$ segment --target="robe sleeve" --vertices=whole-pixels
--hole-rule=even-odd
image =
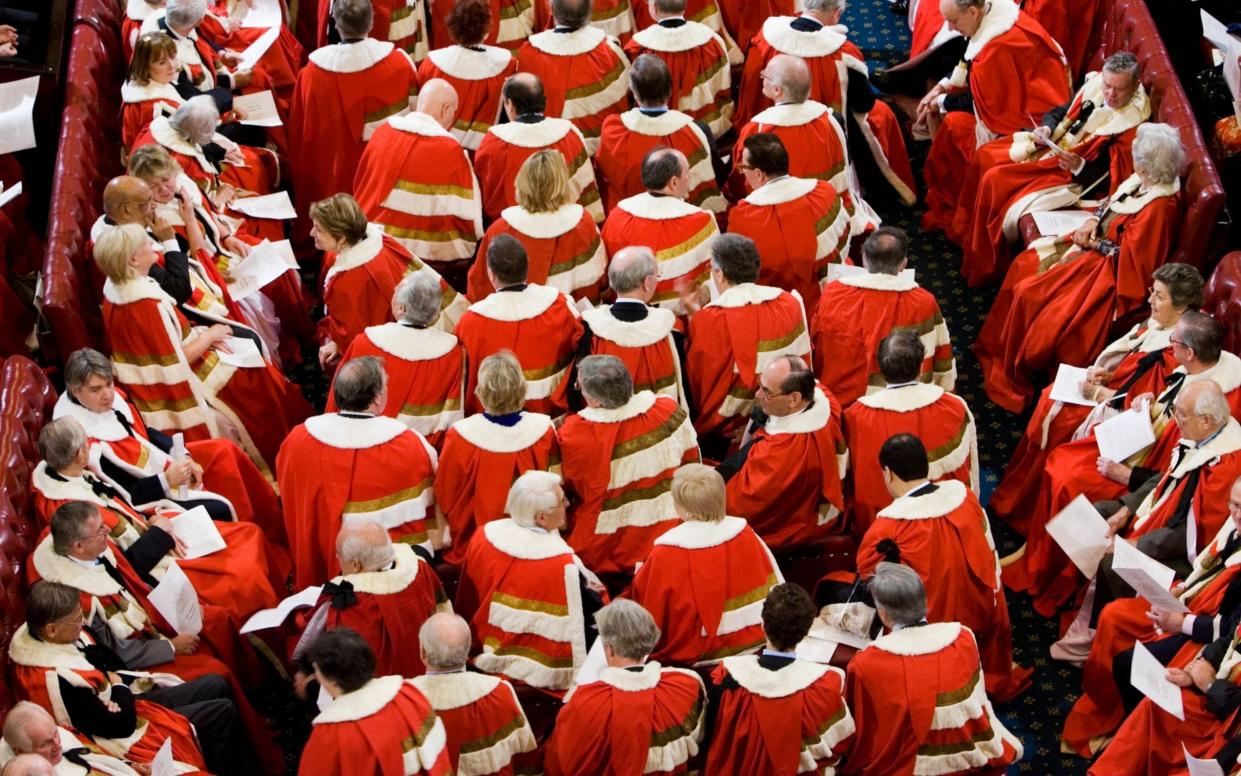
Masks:
[[[1125,232],[1119,237],[1120,251],[1116,268],[1118,301],[1120,309],[1135,309],[1140,306],[1145,298],[1149,279],[1149,268],[1163,263],[1170,255],[1178,225],[1177,218],[1179,197],[1169,197],[1150,204],[1137,216],[1120,227]]]
[[[113,712],[92,688],[72,684],[62,677],[58,677],[60,694],[73,728],[86,735],[112,739],[121,739],[129,737],[135,732],[137,721],[135,700],[130,690],[122,685],[113,685],[110,695],[111,701],[120,708]]]

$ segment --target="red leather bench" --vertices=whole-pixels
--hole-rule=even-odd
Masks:
[[[1239,353],[1241,346],[1241,251],[1235,251],[1224,256],[1214,270],[1208,282],[1205,290],[1204,311],[1214,316],[1224,327],[1224,347],[1228,352]]]

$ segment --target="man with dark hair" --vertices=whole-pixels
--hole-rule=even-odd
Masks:
[[[752,408],[761,373],[782,354],[809,359],[810,347],[801,295],[758,283],[761,262],[754,241],[741,235],[725,234],[710,242],[711,279],[719,295],[704,306],[687,295],[683,301],[691,315],[688,359],[688,381],[697,405],[695,423],[701,437],[710,437],[708,457],[721,459],[737,434],[743,430]]]
[[[985,513],[975,494],[959,480],[930,481],[928,453],[920,440],[912,434],[900,433],[885,440],[877,456],[884,483],[893,501],[879,513],[862,537],[856,559],[859,578],[867,579],[881,560],[903,563],[917,571],[927,588],[927,618],[934,622],[957,621],[970,628],[976,636],[988,692],[998,703],[1009,700],[1028,686],[1030,671],[1013,666],[1010,627],[1004,591],[999,579],[999,564]]]
[[[297,588],[322,584],[342,573],[335,549],[337,536],[344,521],[369,518],[381,524],[395,542],[424,546],[429,553],[440,540],[436,533],[433,484],[437,455],[423,437],[398,420],[380,415],[388,403],[388,380],[380,357],[364,356],[345,363],[338,370],[333,388],[337,410],[310,418],[291,432],[277,457],[277,475],[282,487],[284,519],[294,560],[294,577]]]
[[[849,751],[855,724],[843,697],[845,674],[840,669],[798,658],[794,649],[806,636],[818,612],[808,594],[797,584],[785,583],[770,588],[762,607],[762,622],[767,646],[757,655],[726,657],[714,672],[709,705],[709,744],[705,773],[712,775],[804,771],[809,759],[818,773],[836,766]]]
[[[493,125],[482,140],[474,157],[474,166],[482,194],[484,219],[489,223],[497,219],[504,209],[517,204],[515,181],[522,166],[529,157],[542,150],[553,149],[561,153],[569,169],[571,198],[590,212],[597,224],[604,220],[604,211],[590,158],[582,133],[567,119],[545,115],[547,101],[542,80],[532,73],[519,72],[506,80],[502,92],[502,105],[509,121]]]
[[[621,200],[642,193],[644,186],[641,162],[650,150],[657,147],[674,148],[691,160],[688,202],[713,212],[722,212],[726,205],[719,191],[713,166],[714,138],[710,129],[688,114],[671,108],[672,79],[668,67],[660,58],[650,54],[642,54],[635,59],[629,73],[630,88],[637,106],[629,111],[608,117],[604,122],[596,159],[600,172],[600,185],[609,211]]]
[[[601,128],[606,117],[623,111],[626,101],[626,75],[628,61],[618,42],[599,27],[589,24],[592,6],[591,0],[552,0],[551,7],[555,28],[532,34],[518,51],[519,68],[538,77],[544,85],[547,97],[546,113],[570,120],[586,138],[586,147],[592,155],[597,151]],[[626,21],[632,22],[625,7]]]
[[[801,357],[788,354],[772,359],[759,375],[756,396],[759,407],[746,444],[719,467],[722,475],[727,479],[728,513],[744,516],[774,552],[781,553],[824,543],[830,534],[840,532],[838,523],[845,506],[842,484],[848,469],[849,454],[844,445],[840,407],[836,399],[816,385],[812,371]]]
[[[926,353],[918,381],[936,384],[950,392],[955,384],[956,370],[948,329],[935,297],[909,277],[901,275],[907,264],[905,233],[898,228],[882,227],[869,236],[863,245],[863,263],[867,272],[842,277],[824,286],[818,311],[812,325],[819,379],[848,407],[861,396],[881,389],[883,383],[877,360],[878,347],[882,339],[895,330],[906,329],[918,332]]]
[[[916,332],[902,329],[892,332],[880,342],[878,360],[885,385],[884,389],[861,397],[844,412],[845,438],[852,457],[853,523],[856,534],[864,534],[878,511],[890,504],[892,499],[883,481],[882,465],[878,464],[880,447],[885,440],[898,434],[911,434],[920,440],[933,457],[929,462],[931,480],[951,479],[960,481],[977,494],[979,490],[979,469],[976,428],[972,414],[964,400],[936,385],[919,382],[925,350]]]
[[[397,49],[406,53],[414,63],[420,63],[427,56],[429,47],[429,34],[427,12],[428,3],[418,2],[411,6],[406,6],[406,0],[372,0],[364,5],[369,7],[369,13],[358,7],[360,3],[337,3],[330,0],[318,3],[316,46],[323,47],[356,36],[360,17],[364,26],[369,28],[369,36],[377,41],[393,43]],[[344,12],[352,18],[335,19]],[[338,5],[343,7],[338,11],[333,7]],[[437,12],[441,17],[445,12]]]
[[[568,381],[582,328],[578,310],[566,295],[552,286],[527,283],[528,256],[522,243],[510,234],[499,234],[489,244],[487,256],[488,279],[497,290],[471,306],[459,321],[455,333],[467,353],[466,415],[483,411],[475,392],[479,368],[484,358],[503,350],[513,351],[527,376],[526,410],[557,417],[568,409]]]
[[[731,65],[742,63],[740,51],[724,30],[720,15],[712,0],[693,0],[694,10],[689,11],[686,0],[638,0],[632,7],[639,30],[625,46],[625,52],[634,62],[642,54],[655,55],[668,66],[670,81],[668,105],[707,125],[716,138],[731,130],[734,106],[731,94]]]
[[[308,657],[320,686],[333,700],[313,721],[313,727],[302,756],[301,774],[305,776],[326,776],[345,773],[399,773],[413,775],[441,776],[452,772],[443,725],[425,698],[412,683],[400,676],[374,676],[375,660],[365,640],[347,627],[324,632],[309,649]]]
[[[730,210],[728,222],[730,230],[754,240],[763,259],[760,283],[786,289],[795,289],[803,296],[809,318],[814,316],[828,264],[842,264],[847,257],[852,230],[853,203],[847,191],[842,194],[829,181],[789,176],[788,151],[776,133],[759,133],[748,136],[743,142],[742,157],[737,161],[750,193]]]
[[[715,217],[709,212],[687,201],[690,191],[690,165],[683,151],[658,145],[646,153],[641,165],[641,180],[647,191],[619,201],[609,213],[601,234],[603,243],[609,255],[614,255],[626,247],[637,245],[649,247],[659,259],[659,280],[651,302],[683,316],[686,311],[679,293],[682,287],[695,292],[708,278],[709,243],[719,232]]]

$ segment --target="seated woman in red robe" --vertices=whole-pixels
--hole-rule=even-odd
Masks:
[[[1187,309],[1196,309],[1202,306],[1204,282],[1197,269],[1187,264],[1170,262],[1154,270],[1149,298],[1150,317],[1110,344],[1096,357],[1081,388],[1084,397],[1122,411],[1129,408],[1134,398],[1147,393],[1159,395],[1166,386],[1167,377],[1179,366],[1172,354],[1171,336],[1177,322]],[[1012,527],[1024,535],[1029,514],[1028,506],[1036,501],[1046,461],[1053,450],[1074,438],[1079,426],[1102,419],[1086,405],[1067,404],[1050,398],[1052,387],[1048,386],[1040,395],[1033,414],[997,488],[991,496],[989,507]]]
[[[469,271],[467,292],[471,301],[479,301],[496,290],[487,276],[486,255],[489,246],[498,234],[510,234],[525,246],[529,260],[527,282],[554,287],[569,297],[597,302],[608,260],[598,229],[589,211],[572,200],[568,167],[561,153],[553,149],[533,153],[522,165],[515,182],[518,204],[504,209],[499,219],[492,223],[480,244],[476,259]]]
[[[1032,376],[1052,371],[1060,363],[1082,366],[1103,346],[1112,323],[1139,309],[1149,273],[1168,259],[1180,221],[1180,174],[1185,158],[1178,130],[1162,123],[1139,126],[1133,146],[1134,175],[1127,179],[1081,228],[1063,236],[1039,238],[1015,259],[974,347],[984,372],[987,395],[994,403],[1013,412],[1020,412],[1034,392]]]
[[[107,278],[104,288],[103,323],[117,376],[148,425],[166,433],[183,432],[187,441],[225,436],[239,442],[266,477],[272,478],[270,465],[287,433],[312,413],[301,393],[265,358],[254,331],[229,319],[191,322],[148,274],[158,257],[143,227],[129,223],[107,233],[94,243],[94,257]]]

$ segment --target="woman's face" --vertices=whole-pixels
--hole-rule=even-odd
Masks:
[[[150,77],[153,82],[161,84],[167,84],[175,80],[177,72],[177,62],[175,56],[165,56],[149,64]]]
[[[315,249],[323,251],[338,252],[345,246],[343,240],[338,239],[332,235],[316,220],[312,219],[311,235],[314,241]]]
[[[143,244],[130,260],[130,265],[139,277],[148,275],[150,268],[158,262],[159,256],[153,245],[149,242],[144,242]]]
[[[171,174],[166,174],[149,180],[148,184],[152,192],[153,199],[159,204],[166,204],[173,200],[176,190],[176,176]]]
[[[1160,326],[1165,327],[1173,325],[1179,318],[1182,311],[1174,306],[1170,290],[1162,281],[1154,280],[1148,300],[1151,312],[1151,316]]]

